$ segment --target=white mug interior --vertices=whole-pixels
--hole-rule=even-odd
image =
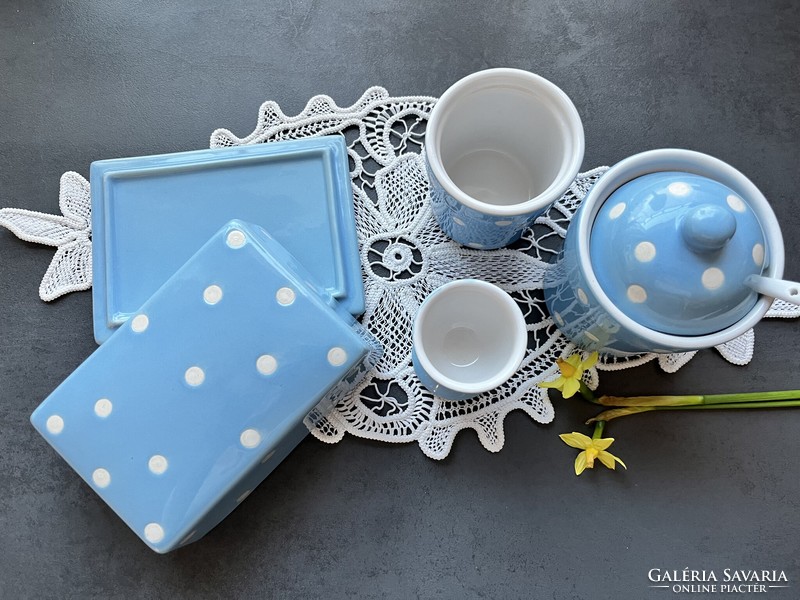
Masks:
[[[508,379],[519,367],[527,346],[527,331],[523,315],[513,299],[500,288],[482,280],[458,280],[440,287],[427,298],[417,314],[412,334],[415,353],[422,367],[437,383],[457,392],[477,394],[496,387]]]
[[[434,107],[426,135],[426,151],[431,168],[441,184],[452,196],[475,209],[491,214],[520,214],[540,209],[554,201],[569,185],[577,173],[583,158],[584,144],[582,124],[576,109],[566,94],[552,83],[537,75],[517,69],[488,69],[471,75],[459,81],[445,92]]]

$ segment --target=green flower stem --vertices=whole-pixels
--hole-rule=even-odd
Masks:
[[[767,400],[763,401],[718,403],[676,406],[634,406],[614,408],[602,412],[586,422],[588,424],[604,421],[606,422],[620,417],[643,412],[670,410],[692,410],[715,409],[752,409],[775,408],[785,408],[800,407],[800,399],[793,399],[789,400]]]
[[[587,420],[585,424],[590,424],[598,422],[608,421],[625,416],[633,414],[637,414],[643,412],[648,412],[659,409],[657,407],[621,407],[603,411],[594,417]]]
[[[583,381],[580,381],[579,393],[583,396],[584,399],[590,402],[595,403],[599,403],[593,393]]]
[[[594,431],[592,435],[592,440],[596,440],[601,438],[605,425],[605,421],[601,420],[595,420],[595,427]]]
[[[663,406],[681,406],[700,405],[704,404],[704,396],[698,395],[668,396],[670,395],[658,396],[641,396],[621,397],[604,395],[597,399],[596,403],[604,406],[617,407],[640,407]]]
[[[722,404],[755,403],[764,403],[776,401],[783,401],[800,399],[800,390],[789,390],[785,391],[737,393],[731,394],[664,396],[636,396],[630,397],[602,396],[594,402],[604,406],[625,407],[676,407],[705,406]]]
[[[716,404],[726,404],[746,402],[764,402],[800,399],[800,390],[788,390],[784,391],[762,392],[757,392],[730,394],[725,394],[705,395],[703,403],[707,405]]]

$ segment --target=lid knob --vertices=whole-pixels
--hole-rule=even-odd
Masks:
[[[736,219],[730,211],[720,206],[709,204],[703,204],[691,209],[681,222],[680,228],[683,239],[691,250],[698,254],[709,254],[721,250],[733,236],[736,230]]]

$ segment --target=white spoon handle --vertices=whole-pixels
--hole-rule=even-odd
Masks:
[[[767,296],[780,299],[795,304],[800,305],[800,283],[791,281],[754,275],[750,275],[745,280],[745,284],[756,291]]]

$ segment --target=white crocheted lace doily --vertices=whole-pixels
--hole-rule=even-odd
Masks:
[[[474,429],[486,450],[499,451],[504,445],[503,421],[508,412],[520,408],[541,424],[552,420],[554,413],[546,391],[536,384],[555,375],[555,359],[575,349],[558,331],[546,310],[541,290],[543,272],[565,234],[568,222],[589,188],[607,168],[601,167],[579,175],[566,194],[511,248],[489,251],[468,249],[448,239],[435,223],[428,200],[428,183],[420,151],[426,123],[436,99],[431,97],[391,97],[382,87],[372,87],[352,106],[341,108],[328,96],[314,96],[299,115],[286,117],[275,102],[262,104],[256,129],[243,139],[224,129],[211,134],[211,147],[223,147],[341,133],[348,142],[356,219],[366,297],[366,311],[361,321],[384,345],[383,357],[355,392],[341,400],[327,417],[306,421],[316,438],[333,444],[347,434],[393,443],[417,442],[426,455],[439,460],[447,456],[457,433],[464,428]],[[441,284],[465,277],[480,278],[499,285],[513,296],[525,314],[529,335],[529,347],[519,372],[501,387],[467,401],[452,402],[433,395],[422,387],[411,366],[411,326],[422,300]],[[40,289],[44,301],[91,285],[89,184],[71,171],[62,177],[61,217],[17,209],[0,209],[0,223],[22,238],[59,247]],[[694,352],[669,355],[644,354],[624,358],[606,357],[585,376],[592,389],[598,385],[598,371],[631,368],[656,359],[665,372],[675,372],[694,356]],[[729,361],[740,366],[752,358],[754,335],[750,332],[716,349]],[[791,318],[800,315],[800,308],[777,300],[767,316]]]
[[[77,173],[67,172],[61,176],[59,205],[62,215],[55,215],[22,209],[6,208],[0,209],[0,225],[6,227],[22,240],[57,247],[56,252],[40,284],[39,292],[41,300],[50,301],[70,292],[86,290],[92,286],[91,213],[91,204],[89,183]]]

